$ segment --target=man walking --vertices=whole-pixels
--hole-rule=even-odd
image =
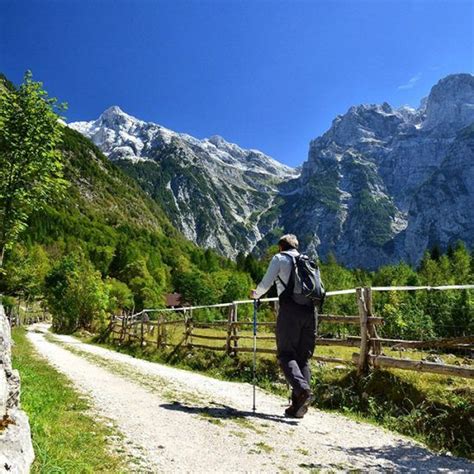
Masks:
[[[277,319],[276,331],[277,353],[278,360],[286,379],[292,388],[292,404],[285,411],[285,415],[290,417],[301,418],[306,414],[311,401],[310,380],[311,376],[309,361],[314,352],[316,336],[316,310],[313,303],[309,302],[302,304],[296,303],[294,299],[295,281],[295,258],[299,255],[298,248],[299,244],[295,235],[287,234],[279,238],[279,253],[274,256],[270,263],[266,273],[262,280],[252,292],[252,298],[259,299],[276,283],[279,300],[279,311]]]

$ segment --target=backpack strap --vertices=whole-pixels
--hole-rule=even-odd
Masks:
[[[287,286],[283,281],[279,275],[278,278],[278,279],[283,286],[286,291],[287,287]],[[290,276],[291,278],[291,275]]]
[[[289,279],[288,284],[285,284],[280,276],[278,274],[278,279],[284,287],[285,291],[287,290],[292,279],[293,272],[295,271],[296,262],[295,257],[286,253],[284,251],[279,253],[282,255],[284,255],[290,258],[292,262],[292,270],[291,270]]]

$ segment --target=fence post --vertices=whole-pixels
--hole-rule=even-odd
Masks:
[[[374,355],[380,355],[382,351],[382,347],[381,342],[377,340],[379,337],[376,328],[376,326],[369,321],[368,324],[368,328],[371,345]],[[365,292],[366,306],[368,318],[372,317],[373,315],[372,287],[366,287]]]
[[[119,343],[121,344],[123,340],[124,336],[125,326],[125,322],[126,314],[122,314],[121,328],[119,338]]]
[[[162,335],[163,319],[163,315],[160,311],[159,317],[157,323],[156,332],[157,330],[157,348],[158,350],[161,346],[162,342]]]
[[[358,365],[358,375],[365,375],[368,371],[368,353],[369,349],[368,326],[368,316],[366,304],[365,292],[363,288],[357,288],[356,293],[360,319],[360,330],[361,334],[360,351]]]
[[[140,331],[141,329],[140,338],[140,347],[143,347],[144,343],[144,319],[145,313],[142,313],[141,318],[141,326]]]
[[[193,347],[192,346],[192,339],[193,323],[193,319],[192,310],[189,311],[189,316],[186,315],[186,309],[184,310],[185,328],[185,332],[184,345],[189,348]]]
[[[233,355],[236,356],[238,355],[238,327],[237,323],[238,319],[238,306],[235,302],[233,305],[233,333],[232,331],[233,339]]]
[[[227,335],[226,342],[226,351],[227,355],[231,355],[232,332],[233,328],[232,323],[233,323],[234,315],[234,311],[233,306],[229,306],[228,319]]]

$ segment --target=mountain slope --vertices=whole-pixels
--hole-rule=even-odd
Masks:
[[[219,301],[231,275],[232,263],[212,252],[201,249],[184,237],[172,224],[161,208],[129,177],[106,158],[95,145],[77,132],[65,126],[64,131],[63,153],[65,158],[65,176],[70,184],[64,195],[43,209],[34,213],[29,220],[29,226],[22,236],[23,245],[40,245],[46,250],[52,264],[63,256],[82,250],[104,277],[111,277],[125,283],[133,294],[135,308],[154,307],[163,304],[164,293],[179,290],[191,301],[198,300],[204,304]],[[199,279],[202,272],[206,272],[207,280],[191,281],[185,280],[193,276]],[[248,276],[239,274],[246,283]],[[247,287],[239,291],[246,293]]]
[[[413,198],[409,209],[410,225],[399,237],[397,244],[400,254],[407,260],[413,262],[419,261],[423,254],[423,249],[438,246],[445,248],[454,244],[456,240],[463,240],[469,247],[474,248],[474,123],[459,132],[438,169],[419,188]]]
[[[147,193],[164,207],[175,225],[190,239],[203,246],[217,249],[227,255],[234,256],[240,251],[248,251],[260,240],[265,229],[265,222],[261,220],[261,214],[271,207],[278,192],[278,184],[284,180],[297,175],[296,171],[281,164],[256,150],[245,150],[217,136],[201,140],[169,130],[156,124],[143,122],[126,114],[117,107],[110,107],[96,121],[71,123],[70,127],[77,130],[95,142],[105,154],[128,174],[136,179]]]

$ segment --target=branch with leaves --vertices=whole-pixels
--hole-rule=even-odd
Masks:
[[[10,248],[27,225],[28,218],[32,211],[39,209],[50,200],[58,196],[64,191],[67,182],[63,178],[63,159],[59,149],[62,139],[64,125],[61,122],[58,113],[65,109],[65,104],[58,105],[56,98],[49,98],[41,83],[33,81],[31,72],[27,72],[21,85],[17,88],[0,79],[0,267],[2,267],[5,251]]]

